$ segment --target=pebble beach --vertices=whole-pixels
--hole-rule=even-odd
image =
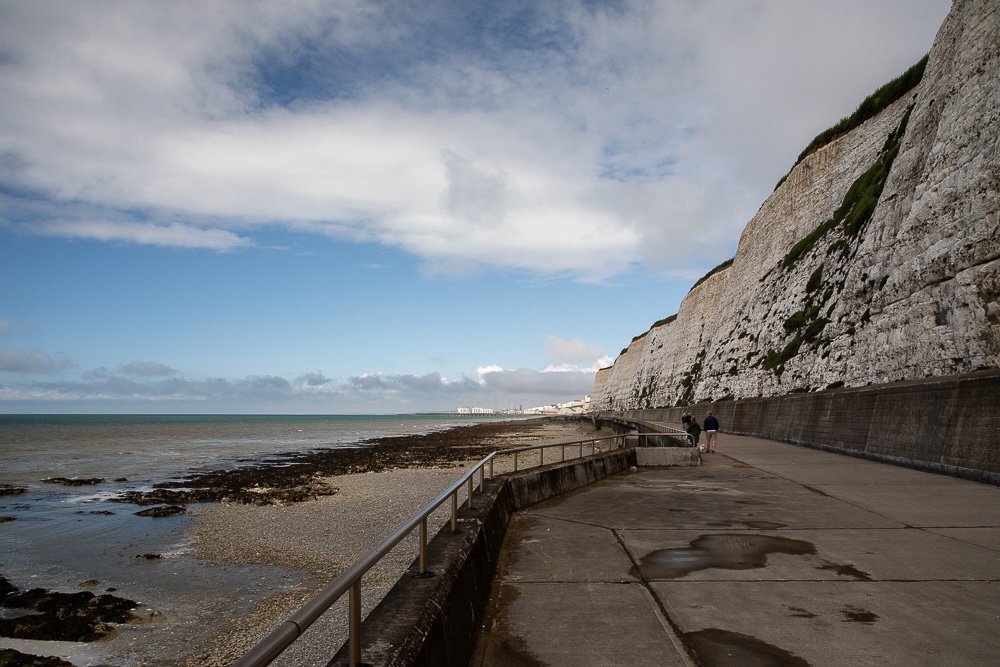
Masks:
[[[337,488],[336,494],[305,502],[261,506],[232,503],[206,505],[197,510],[192,528],[193,556],[217,567],[252,565],[275,566],[306,575],[291,591],[262,599],[251,613],[227,620],[205,646],[199,646],[181,663],[188,667],[213,667],[231,664],[382,539],[461,476],[468,465],[480,460],[476,458],[442,465],[390,466],[384,470],[335,475],[322,480]],[[273,664],[280,665],[324,665],[347,638],[346,598],[335,605]],[[490,436],[492,449],[570,440],[589,436],[593,429],[584,422],[555,422],[542,425],[513,422]],[[369,613],[417,556],[416,535],[411,535],[370,571],[363,581],[362,614]],[[449,519],[450,505],[446,502],[429,523],[431,535]],[[500,458],[494,472],[503,473],[513,462]]]

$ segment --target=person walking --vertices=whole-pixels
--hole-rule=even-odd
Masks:
[[[704,428],[706,435],[706,451],[710,453],[716,453],[717,439],[719,424],[718,419],[709,411],[704,421]]]
[[[697,448],[698,447],[701,431],[702,430],[695,417],[691,414],[688,430],[689,435],[692,437],[694,446]]]

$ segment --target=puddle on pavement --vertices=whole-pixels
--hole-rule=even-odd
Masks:
[[[811,612],[806,609],[799,607],[788,606],[787,608],[791,613],[787,615],[796,618],[804,618],[808,619],[817,617],[817,614]]]
[[[824,565],[817,566],[817,569],[832,572],[840,576],[845,576],[852,577],[860,581],[871,581],[871,575],[850,564],[842,564],[828,563]]]
[[[711,534],[701,536],[691,542],[689,547],[656,550],[643,557],[639,563],[640,572],[647,579],[673,579],[683,577],[695,571],[716,568],[735,570],[755,569],[765,567],[768,554],[811,555],[817,553],[813,543],[788,538],[749,534]]]
[[[851,605],[847,605],[840,611],[843,616],[842,622],[846,622],[872,624],[876,622],[879,618],[877,614],[865,609]]]
[[[719,485],[696,484],[696,483],[683,482],[674,485],[672,490],[683,492],[699,493],[708,492],[729,492],[729,489]]]
[[[748,528],[760,530],[775,530],[786,527],[788,524],[758,520],[750,520],[748,521],[730,521],[710,522],[708,525],[712,527],[727,528],[732,528],[735,524],[740,524]]]
[[[751,636],[719,629],[710,628],[701,631],[686,633],[685,637],[696,653],[700,665],[711,667],[809,667],[809,663],[798,656],[779,647],[769,644]]]
[[[752,520],[748,521],[740,521],[749,528],[763,530],[774,530],[786,527],[787,524],[758,520]]]

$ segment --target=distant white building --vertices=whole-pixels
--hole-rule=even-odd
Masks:
[[[581,400],[572,401],[564,403],[533,407],[523,409],[522,414],[555,415],[578,415],[586,413],[589,407],[591,396],[586,396]]]
[[[490,408],[476,407],[460,407],[456,409],[458,414],[472,414],[476,415],[489,414],[494,414],[495,410]]]

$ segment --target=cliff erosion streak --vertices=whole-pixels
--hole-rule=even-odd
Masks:
[[[593,389],[592,410],[629,410],[670,407],[703,402],[764,397],[955,375],[1000,366],[1000,148],[1000,12],[992,0],[956,0],[936,37],[920,84],[874,117],[801,160],[745,227],[732,265],[711,275],[686,295],[677,314],[636,338],[611,366],[598,372]]]

